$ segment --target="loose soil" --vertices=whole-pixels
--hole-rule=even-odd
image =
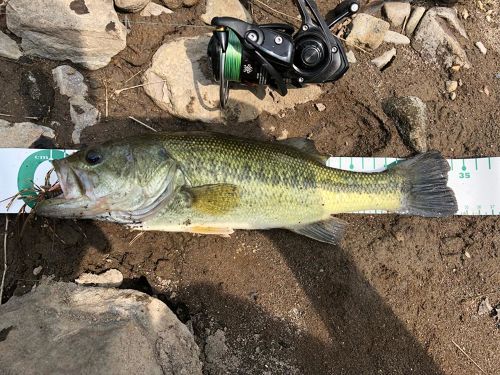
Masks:
[[[496,217],[461,217],[430,219],[392,215],[341,215],[350,225],[341,247],[322,244],[283,230],[259,231],[238,231],[229,238],[170,233],[146,233],[140,237],[119,225],[86,221],[30,219],[10,215],[12,230],[8,239],[8,268],[4,300],[27,292],[45,274],[70,282],[83,272],[102,272],[115,267],[126,276],[125,286],[155,294],[168,303],[183,321],[191,325],[202,351],[207,342],[218,342],[220,351],[206,350],[205,372],[212,374],[236,373],[247,374],[480,374],[480,370],[452,343],[457,343],[489,374],[497,373],[500,366],[498,343],[500,331],[493,318],[476,314],[479,302],[486,296],[494,306],[500,302],[500,220]],[[244,124],[210,125],[177,119],[155,106],[142,89],[129,90],[110,100],[108,117],[82,133],[82,144],[144,133],[149,131],[127,118],[132,115],[159,130],[215,130],[255,138],[271,140],[287,131],[290,137],[311,137],[322,152],[342,156],[410,156],[410,152],[403,144],[393,123],[384,115],[380,102],[391,95],[414,95],[423,99],[430,109],[429,144],[447,157],[500,156],[500,79],[494,75],[500,72],[499,3],[490,1],[495,12],[490,23],[472,2],[462,0],[459,10],[466,4],[471,15],[464,23],[471,39],[467,51],[473,67],[451,75],[441,67],[426,63],[410,46],[398,47],[398,56],[391,66],[381,73],[369,61],[391,47],[385,44],[371,56],[354,49],[358,61],[341,81],[322,85],[324,94],[317,102],[325,104],[326,110],[320,113],[311,102],[277,116],[262,114],[258,120]],[[91,88],[91,100],[105,114],[105,92],[140,83],[140,72],[145,70],[158,46],[177,37],[197,35],[210,29],[169,26],[173,24],[203,24],[199,20],[204,5],[177,10],[174,14],[149,19],[128,14],[132,27],[126,47],[106,68],[93,72],[82,70]],[[10,113],[17,122],[36,110],[23,93],[21,82],[29,70],[48,77],[47,86],[52,84],[51,69],[61,63],[24,57],[19,63],[0,58],[0,113]],[[57,135],[53,146],[73,149],[68,100],[56,92],[47,114],[40,123],[53,128]],[[463,80],[454,102],[444,92],[444,82],[451,78]],[[254,3],[254,18],[259,22],[288,21],[274,17]],[[291,0],[270,1],[279,10],[296,13]],[[472,43],[481,40],[489,49],[484,57]],[[334,1],[319,1],[323,14],[333,7]],[[5,16],[0,14],[0,28],[5,31]],[[44,267],[40,275],[33,276],[33,268]],[[487,85],[489,96],[482,91]]]

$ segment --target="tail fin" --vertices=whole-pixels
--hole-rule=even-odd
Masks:
[[[450,216],[456,213],[458,209],[457,202],[453,191],[447,185],[449,166],[447,162],[439,152],[435,151],[425,153],[421,154],[411,159],[401,162],[394,167],[395,172],[405,177],[407,181],[405,191],[406,195],[401,208],[398,212],[411,215],[417,215],[429,217],[441,217]]]

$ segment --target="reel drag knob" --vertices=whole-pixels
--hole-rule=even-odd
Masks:
[[[325,63],[325,46],[320,40],[313,37],[302,37],[297,43],[296,51],[295,64],[301,69],[307,71],[316,68],[321,65]]]

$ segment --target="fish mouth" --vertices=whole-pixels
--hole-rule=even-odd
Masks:
[[[72,168],[65,159],[52,161],[59,183],[53,189],[57,191],[60,187],[60,194],[48,199],[41,201],[36,208],[36,213],[42,216],[65,218],[83,218],[95,216],[97,208],[94,192],[93,184],[87,174]]]

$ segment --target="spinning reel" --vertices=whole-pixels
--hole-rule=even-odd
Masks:
[[[229,83],[234,82],[252,85],[269,85],[284,97],[287,93],[287,83],[299,88],[306,83],[318,83],[335,81],[342,77],[349,67],[345,51],[337,37],[329,29],[345,18],[359,11],[359,0],[344,0],[331,13],[332,19],[328,25],[320,13],[314,0],[296,0],[302,19],[302,26],[296,33],[292,25],[278,23],[258,25],[249,23],[230,17],[214,17],[210,23],[216,27],[208,47],[208,55],[210,59],[215,80],[220,83],[220,101],[222,109],[226,106],[229,95]]]

